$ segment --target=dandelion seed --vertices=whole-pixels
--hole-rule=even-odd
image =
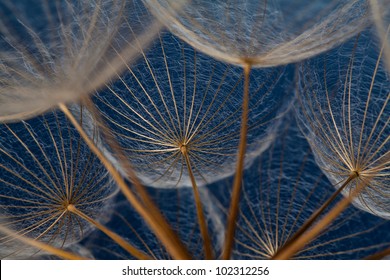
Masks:
[[[233,173],[236,157],[236,151],[240,136],[238,132],[240,128],[241,99],[237,93],[243,90],[243,77],[240,69],[212,60],[180,42],[169,33],[160,34],[160,40],[148,51],[139,50],[145,60],[128,68],[127,76],[118,76],[118,82],[110,86],[107,93],[102,92],[97,95],[96,104],[110,127],[112,134],[116,137],[140,178],[145,184],[157,187],[171,187],[192,186],[197,201],[200,224],[205,235],[205,243],[209,244],[206,227],[199,200],[198,187]],[[254,72],[255,77],[250,87],[254,91],[249,103],[250,111],[247,164],[272,141],[273,130],[277,125],[279,116],[285,108],[280,94],[271,96],[271,90],[275,88],[284,69],[271,69]],[[206,245],[209,258],[211,253],[210,246]]]
[[[144,60],[128,68],[128,74],[118,77],[118,81],[108,87],[106,91],[99,92],[95,102],[110,127],[112,134],[117,138],[144,184],[160,188],[192,186],[188,167],[190,164],[198,185],[203,185],[230,175],[234,172],[239,135],[243,82],[243,77],[239,68],[220,63],[198,53],[169,34],[165,33],[160,35],[160,39],[148,52],[142,52]],[[278,82],[283,72],[283,68],[253,71],[253,79],[250,85],[252,92],[250,103],[247,166],[273,140],[273,132],[288,103],[288,98],[271,91],[280,89]]]
[[[327,50],[340,43],[363,29],[368,25],[369,4],[362,0],[326,3],[326,1],[294,1],[245,1],[238,3],[231,1],[195,1],[185,2],[179,11],[175,8],[178,2],[167,0],[145,0],[151,11],[175,34],[198,50],[225,62],[238,65],[243,67],[245,84],[243,92],[241,133],[238,149],[238,155],[230,213],[229,226],[226,240],[225,259],[229,258],[233,240],[235,223],[238,207],[246,146],[248,106],[250,91],[248,87],[252,68],[274,66],[295,62]],[[318,15],[313,21],[313,15]]]

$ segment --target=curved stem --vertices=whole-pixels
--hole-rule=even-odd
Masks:
[[[204,215],[200,196],[198,187],[197,186],[195,178],[192,170],[190,160],[188,154],[186,150],[184,145],[181,150],[186,162],[187,167],[191,181],[193,189],[195,202],[196,206],[198,221],[203,240],[204,246],[205,255],[206,259],[213,259],[213,254],[211,242],[210,237],[208,231],[207,224]]]
[[[239,202],[241,193],[241,186],[243,174],[244,161],[246,149],[247,141],[248,116],[249,108],[249,81],[251,68],[251,64],[244,64],[244,85],[243,100],[242,109],[241,126],[239,147],[235,178],[234,178],[232,195],[231,200],[228,219],[228,227],[226,233],[224,248],[222,258],[225,259],[230,259],[231,253],[232,248],[234,243],[234,238],[236,226],[236,221],[238,213]]]

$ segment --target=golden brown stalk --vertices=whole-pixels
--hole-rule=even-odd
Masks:
[[[380,260],[384,258],[385,257],[390,255],[390,247],[388,248],[383,250],[379,252],[365,258],[367,260]]]
[[[240,198],[243,173],[244,162],[246,149],[247,139],[248,120],[249,104],[249,81],[251,68],[251,64],[244,64],[244,88],[242,109],[241,126],[239,147],[237,164],[236,167],[236,174],[234,179],[233,188],[228,220],[228,226],[226,234],[224,248],[222,258],[226,260],[226,259],[230,259],[231,252],[233,245],[236,226],[236,221],[238,213],[239,202]]]
[[[213,259],[213,254],[211,242],[210,237],[208,231],[207,224],[204,216],[203,209],[199,192],[194,175],[192,169],[188,153],[185,145],[183,145],[180,149],[185,159],[187,167],[191,181],[193,189],[198,219],[199,224],[204,244],[204,248],[205,254],[206,259]]]

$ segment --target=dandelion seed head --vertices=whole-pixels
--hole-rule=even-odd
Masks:
[[[53,108],[60,103],[69,103],[77,101],[101,87],[113,76],[120,72],[125,61],[129,62],[137,56],[138,50],[130,43],[136,36],[140,44],[147,43],[159,27],[150,17],[139,1],[118,1],[114,0],[72,1],[63,0],[59,1],[32,1],[7,2],[0,3],[0,122],[7,122],[30,118]],[[148,31],[149,36],[142,36],[144,30]],[[148,24],[141,24],[140,20],[148,20]]]
[[[325,1],[321,0],[311,1],[288,1],[284,0],[270,1],[255,1],[249,0],[237,2],[220,0],[216,1],[182,1],[180,10],[176,8],[179,2],[168,0],[144,0],[150,9],[172,32],[197,49],[225,62],[240,65],[248,63],[254,67],[264,67],[285,64],[298,61],[325,51],[342,42],[347,38],[359,32],[368,24],[369,6],[366,1]]]
[[[351,176],[355,178],[343,192],[347,197],[357,186],[366,185],[354,203],[358,207],[384,218],[389,218],[390,208],[389,170],[390,166],[389,150],[390,146],[389,137],[390,130],[389,121],[389,95],[390,89],[389,77],[383,57],[383,45],[375,40],[369,30],[330,53],[301,64],[300,71],[300,99],[301,104],[298,114],[301,119],[301,125],[316,155],[316,160],[330,180],[336,187],[340,187],[347,178]]]
[[[72,213],[72,208],[76,207],[95,219],[108,220],[110,211],[108,201],[118,191],[108,173],[96,157],[88,148],[76,131],[61,113],[53,112],[30,120],[12,124],[5,124],[1,125],[0,158],[0,218],[1,226],[11,229],[18,235],[27,237],[59,247],[65,247],[78,241],[91,232],[92,227],[87,223]],[[2,247],[7,248],[1,252],[2,258],[24,258],[39,255],[43,253],[37,249],[27,247],[16,240],[14,236],[2,236],[0,240]]]
[[[99,92],[96,99],[97,106],[109,125],[112,133],[118,140],[137,173],[146,185],[158,187],[170,187],[191,186],[188,167],[191,167],[199,185],[210,183],[233,173],[236,160],[239,138],[243,83],[242,69],[219,62],[198,52],[168,33],[162,33],[151,49],[143,53],[143,59],[128,68],[128,73],[122,76],[105,91]],[[287,109],[291,97],[283,94],[280,78],[285,69],[282,68],[256,70],[252,72],[249,121],[247,165],[271,143],[280,118]]]

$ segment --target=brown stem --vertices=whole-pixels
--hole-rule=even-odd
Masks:
[[[196,206],[198,221],[203,240],[204,246],[205,255],[206,259],[212,259],[214,258],[212,248],[210,237],[208,231],[207,224],[204,216],[200,195],[192,169],[188,153],[186,146],[183,145],[181,148],[181,151],[185,159],[187,167],[191,181],[193,189],[195,202]]]
[[[338,188],[328,200],[318,209],[313,213],[310,217],[299,229],[276,253],[273,257],[273,258],[277,258],[280,250],[281,251],[285,249],[284,248],[295,242],[300,236],[306,232],[326,209],[346,187],[350,182],[358,176],[358,174],[353,172],[343,184],[340,188]]]
[[[115,167],[112,164],[89,137],[69,110],[64,104],[60,103],[58,106],[71,122],[91,150],[101,161],[118,185],[124,195],[134,208],[144,219],[171,255],[176,259],[190,259],[191,257],[182,244],[175,233],[174,233],[160,213],[156,213],[143,205],[137,198],[135,194],[128,187],[126,183]]]
[[[390,247],[386,249],[372,255],[365,258],[367,260],[380,260],[384,258],[385,257],[390,255]]]
[[[121,237],[103,225],[99,223],[82,212],[75,207],[75,206],[71,204],[67,206],[67,210],[72,213],[80,217],[88,222],[97,228],[104,233],[130,254],[136,258],[142,260],[150,260],[153,259],[149,256],[140,251],[136,248],[130,244]]]
[[[236,172],[233,184],[233,188],[230,207],[229,212],[228,223],[228,227],[226,233],[224,248],[222,258],[226,260],[226,259],[230,259],[232,247],[233,248],[236,225],[236,221],[238,213],[239,202],[241,193],[241,183],[243,175],[244,160],[245,156],[247,141],[248,114],[249,110],[249,81],[251,68],[251,64],[244,64],[244,83],[243,102],[242,107],[241,126],[239,148],[236,168]]]
[[[307,231],[298,237],[295,242],[291,243],[287,246],[285,246],[271,259],[277,259],[282,260],[290,258],[307,244],[311,241],[325,228],[347,208],[355,197],[367,186],[367,183],[360,181],[360,182],[347,198],[346,196],[326,214],[320,221]]]

